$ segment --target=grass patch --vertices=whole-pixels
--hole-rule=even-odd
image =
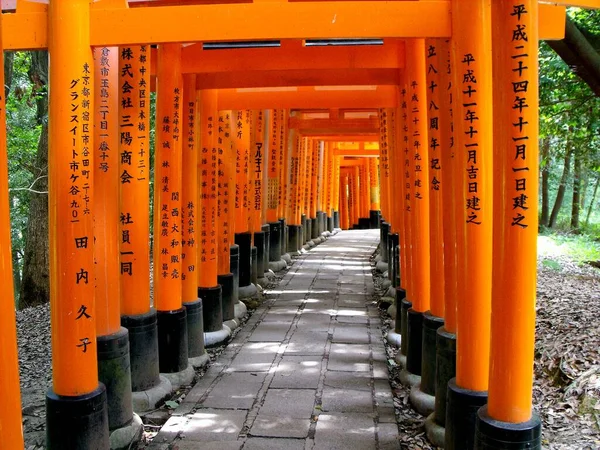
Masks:
[[[580,264],[589,261],[600,261],[600,242],[593,236],[586,234],[554,233],[547,232],[540,235],[538,242],[540,256],[546,258],[541,262],[546,266],[560,271],[560,264],[552,260],[552,256],[566,256]]]

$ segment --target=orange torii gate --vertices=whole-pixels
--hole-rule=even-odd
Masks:
[[[382,214],[399,233],[398,276],[413,309],[407,312],[407,372],[417,375],[432,364],[422,364],[423,313],[445,319],[444,338],[450,354],[456,345],[456,381],[450,381],[445,443],[448,449],[485,440],[493,448],[500,448],[499,435],[510,442],[525,438],[539,448],[540,424],[531,411],[531,368],[534,318],[536,202],[537,180],[537,67],[537,40],[563,37],[565,4],[599,7],[593,0],[559,1],[542,5],[533,0],[487,2],[459,0],[384,2],[288,2],[197,5],[192,2],[104,0],[49,1],[49,5],[19,0],[2,2],[1,49],[50,49],[49,175],[51,306],[53,334],[53,389],[48,395],[48,448],[109,448],[109,414],[114,415],[98,376],[100,337],[114,332],[119,324],[103,328],[93,282],[94,263],[93,222],[100,204],[93,170],[86,169],[99,151],[93,137],[96,111],[92,49],[159,44],[150,68],[158,78],[157,162],[155,189],[154,304],[158,312],[158,355],[161,372],[180,373],[188,369],[188,321],[185,305],[196,300],[184,294],[181,242],[183,205],[181,145],[183,140],[184,73],[196,75],[196,90],[218,89],[217,111],[232,111],[232,117],[266,109],[390,109],[399,120],[386,144],[385,165],[402,163],[405,146],[411,160],[382,177]],[[428,194],[431,145],[427,135],[426,38],[451,39],[454,51],[452,56],[456,161],[449,165],[455,201],[442,218],[453,217],[457,230],[444,234],[444,240],[455,238],[455,255],[444,250],[445,257],[468,270],[446,277],[457,285],[444,290],[444,302],[429,299],[431,276],[442,272],[429,266],[429,250],[441,248],[430,236],[430,216],[440,211]],[[275,214],[297,228],[294,243],[300,244],[302,210],[313,207],[319,178],[330,177],[327,212],[345,202],[345,218],[358,219],[372,193],[373,171],[364,164],[347,163],[329,145],[327,174],[323,171],[303,197],[304,175],[321,153],[307,142],[326,142],[321,123],[297,128],[281,151],[280,180],[294,188],[277,192],[284,202]],[[7,308],[0,350],[7,367],[7,383],[2,385],[1,427],[12,440],[10,448],[21,448],[17,371],[13,312]],[[302,40],[377,37],[384,41],[375,49],[303,47]],[[360,124],[327,123],[334,134],[376,136],[381,131],[377,117]],[[271,49],[206,50],[201,43],[255,40],[281,40]],[[130,249],[120,242],[120,275],[132,276],[130,254],[147,250],[138,240]],[[137,304],[121,298],[121,315],[152,315],[145,297]],[[502,225],[494,227],[493,237],[500,260],[519,266],[518,274],[508,273],[508,265],[491,260],[492,218]],[[121,236],[138,220],[130,211],[120,210]],[[434,441],[441,425],[437,407],[428,433]],[[241,205],[238,218],[249,224],[240,231],[250,234],[248,205]],[[196,285],[212,290],[221,289],[212,276]],[[8,230],[8,199],[4,198],[0,211]],[[2,247],[6,261],[10,261],[9,237],[5,233]],[[491,73],[499,82],[491,105]],[[443,162],[448,149],[442,148],[441,184],[446,178]],[[448,307],[456,309],[456,323],[449,323]],[[506,379],[497,367],[510,367],[512,376]],[[513,154],[491,152],[491,148],[512,148]],[[405,201],[396,204],[392,195],[400,190]],[[140,190],[133,194],[139,206],[145,200]],[[6,151],[0,163],[6,183]],[[243,138],[252,142],[242,120]],[[215,297],[215,314],[224,310]],[[128,125],[121,110],[118,125]],[[446,386],[448,379],[438,379],[435,386]],[[198,276],[187,266],[187,279]],[[116,306],[103,303],[114,316]],[[407,95],[405,108],[399,86]],[[197,44],[182,48],[181,42]],[[8,280],[6,298],[11,298]]]

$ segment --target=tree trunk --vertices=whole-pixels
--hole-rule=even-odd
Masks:
[[[14,65],[14,52],[8,51],[4,53],[4,78],[5,80],[4,93],[5,103],[9,95],[11,87],[14,70],[13,63]],[[19,253],[19,249],[14,246],[14,239],[11,246],[12,253],[13,271],[13,277],[15,297],[15,306],[18,307],[18,297],[20,286],[20,280]],[[9,206],[12,206],[13,199],[9,192]]]
[[[585,223],[586,227],[588,226],[589,221],[590,217],[596,197],[599,185],[600,185],[600,176],[597,176],[592,196],[591,200],[588,206]]]
[[[548,226],[551,228],[555,227],[559,212],[561,208],[565,193],[570,170],[572,149],[570,140],[568,140],[566,145],[563,171],[560,182],[557,194],[551,214],[549,220]]]
[[[590,173],[589,169],[586,167],[582,169],[582,183],[580,191],[580,213],[585,210],[585,207],[589,185]]]
[[[49,302],[49,262],[48,195],[31,192],[29,214],[25,240],[25,246],[19,307],[24,308]],[[39,179],[35,185],[35,191],[46,192],[48,188],[48,123],[47,119],[48,107],[47,85],[48,79],[48,51],[37,51],[32,53],[32,61],[29,76],[36,90],[37,121],[42,127],[35,163],[38,173],[34,173],[34,179]]]
[[[548,227],[549,219],[549,184],[550,162],[550,137],[543,138],[541,149],[541,171],[542,181],[541,185],[542,195],[542,205],[540,222],[540,226],[544,227]]]
[[[581,152],[575,152],[574,165],[574,174],[572,200],[571,222],[570,223],[571,229],[575,231],[579,229],[579,220],[581,201],[582,173],[581,175],[583,166]]]
[[[5,51],[4,54],[4,66],[5,88],[5,99],[7,98],[10,92],[10,88],[12,84],[12,79],[14,71],[14,66],[13,68],[15,54],[11,51]]]

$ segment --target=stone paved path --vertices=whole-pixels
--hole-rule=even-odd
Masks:
[[[398,449],[397,428],[377,305],[372,302],[373,286],[369,259],[378,244],[379,230],[342,231],[297,259],[276,289],[267,292],[266,299],[223,353],[191,391],[157,436],[150,448],[155,450],[164,449],[275,450]]]

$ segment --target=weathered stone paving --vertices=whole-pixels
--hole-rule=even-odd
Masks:
[[[155,438],[152,449],[286,450],[383,449],[399,449],[396,422],[377,305],[372,301],[373,287],[369,259],[378,244],[379,230],[358,230],[341,232],[297,259],[277,288],[267,292],[265,301],[189,394]]]

